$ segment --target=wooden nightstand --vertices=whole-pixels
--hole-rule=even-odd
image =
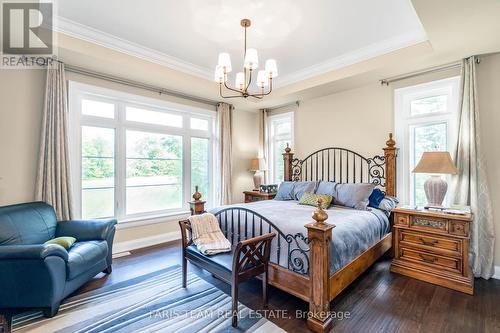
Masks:
[[[471,214],[463,215],[456,215],[424,210],[417,210],[402,208],[393,209],[394,217],[394,231],[393,235],[395,256],[391,266],[391,271],[431,283],[460,291],[469,294],[473,295],[473,278],[469,269],[468,256],[470,233]]]
[[[244,191],[245,199],[245,203],[256,202],[254,201],[271,200],[276,196],[276,193],[267,193],[256,191]]]

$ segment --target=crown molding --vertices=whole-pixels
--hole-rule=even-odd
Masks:
[[[428,39],[425,33],[417,31],[411,34],[402,35],[387,39],[347,53],[337,57],[332,58],[328,60],[277,78],[276,87],[282,87],[336,70],[354,64],[364,61],[401,49],[423,42],[427,41]]]
[[[213,76],[212,71],[208,69],[158,51],[93,28],[59,16],[55,19],[55,25],[54,30],[63,34],[95,44],[126,54],[139,58],[188,74],[205,79],[212,80]]]
[[[163,53],[158,51],[76,22],[59,16],[55,21],[55,31],[59,32],[72,37],[93,43],[116,51],[136,57],[164,66],[168,68],[211,81],[213,77],[211,70]],[[277,78],[275,83],[277,88],[282,87],[336,70],[360,62],[410,46],[427,41],[427,37],[423,31],[417,31],[412,34],[402,35],[381,41],[314,65]]]

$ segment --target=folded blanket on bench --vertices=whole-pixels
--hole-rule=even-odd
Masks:
[[[231,251],[231,244],[224,236],[219,226],[219,223],[216,217],[210,213],[203,213],[205,214],[189,216],[189,220],[191,225],[193,242],[197,247],[199,251],[205,255],[213,255],[219,253]]]

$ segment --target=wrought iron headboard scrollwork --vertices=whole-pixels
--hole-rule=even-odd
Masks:
[[[396,156],[397,150],[391,133],[384,149],[384,154],[371,157],[366,157],[349,149],[338,147],[323,148],[312,153],[303,159],[294,158],[290,148],[286,147],[284,155],[284,179],[294,181],[333,181],[339,183],[371,183],[385,191],[390,195],[396,195]]]
[[[377,155],[371,158],[367,158],[351,150],[338,147],[331,147],[322,149],[314,152],[302,160],[295,158],[292,161],[292,181],[333,181],[339,183],[371,183],[385,189],[385,156],[381,156]]]

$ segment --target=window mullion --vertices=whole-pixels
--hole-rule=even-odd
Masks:
[[[182,162],[183,177],[182,175],[183,183],[182,187],[184,192],[182,197],[183,199],[182,207],[188,209],[188,202],[191,198],[191,186],[192,188],[191,181],[191,137],[188,133],[182,136],[183,140],[182,145],[183,145]]]
[[[117,105],[117,115],[116,140],[117,143],[115,157],[116,168],[115,185],[115,203],[116,215],[118,219],[123,219],[126,215],[126,127],[124,126],[125,110],[125,103],[119,102]]]

